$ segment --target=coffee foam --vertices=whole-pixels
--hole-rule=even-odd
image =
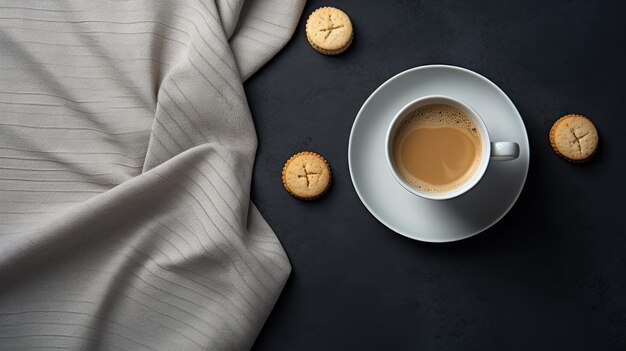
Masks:
[[[406,116],[397,129],[393,144],[394,155],[400,155],[400,149],[403,144],[404,138],[416,129],[427,128],[453,128],[462,132],[469,137],[474,144],[476,151],[476,157],[472,165],[464,175],[453,182],[443,185],[433,184],[415,177],[404,168],[401,156],[394,157],[394,162],[398,171],[404,180],[416,188],[422,191],[439,193],[451,191],[463,185],[473,177],[481,162],[482,145],[479,130],[475,124],[466,113],[454,107],[443,104],[430,104],[418,108],[412,111]]]

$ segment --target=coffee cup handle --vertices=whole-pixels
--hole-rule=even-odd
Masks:
[[[491,155],[490,160],[498,162],[501,161],[508,161],[516,159],[519,157],[520,149],[518,144],[514,142],[491,142]]]

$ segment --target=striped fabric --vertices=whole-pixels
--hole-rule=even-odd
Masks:
[[[248,197],[257,139],[241,83],[275,54],[291,37],[303,7],[303,0],[0,0],[0,349],[145,350],[238,350],[250,348],[275,302],[291,270],[282,246]]]

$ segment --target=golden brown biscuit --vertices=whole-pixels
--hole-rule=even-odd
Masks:
[[[307,38],[312,47],[319,52],[326,55],[336,55],[346,50],[352,42],[353,36],[353,27],[350,19],[346,13],[334,7],[322,7],[314,11],[309,17],[306,24],[306,32]]]
[[[599,141],[599,137],[596,129],[592,121],[585,116],[573,114],[569,114],[562,117],[555,122],[550,131],[549,137],[551,145],[557,154],[568,161],[575,163],[581,163],[589,160],[596,153]]]
[[[304,200],[312,200],[317,198],[324,194],[329,188],[331,181],[331,170],[327,161],[320,155],[316,153],[307,151],[303,151],[292,156],[285,164],[282,171],[282,179],[285,189],[292,195],[297,198]]]

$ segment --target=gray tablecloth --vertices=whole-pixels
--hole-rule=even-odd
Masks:
[[[163,350],[247,349],[252,345],[289,275],[290,266],[282,247],[249,198],[251,175],[257,141],[242,82],[273,56],[290,39],[303,8],[304,0],[170,0],[49,1],[0,0],[0,349]]]

